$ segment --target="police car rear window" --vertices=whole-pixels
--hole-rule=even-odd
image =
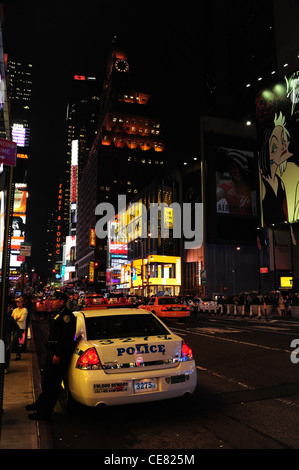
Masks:
[[[95,340],[111,338],[132,337],[164,335],[168,335],[169,333],[167,329],[152,315],[143,315],[134,314],[130,315],[118,315],[98,317],[90,317],[85,320],[86,324],[87,340]]]

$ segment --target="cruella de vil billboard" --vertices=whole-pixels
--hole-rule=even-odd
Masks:
[[[256,115],[258,135],[258,145],[260,180],[262,217],[262,223],[265,227],[286,222],[296,222],[299,218],[299,71],[287,76],[273,87],[260,91],[256,99]]]

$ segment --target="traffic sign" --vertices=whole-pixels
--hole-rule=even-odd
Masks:
[[[16,143],[8,140],[2,139],[0,139],[0,163],[2,163],[5,165],[12,166],[16,166],[17,145]]]

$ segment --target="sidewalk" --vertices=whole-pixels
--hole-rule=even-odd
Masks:
[[[28,416],[29,412],[25,409],[25,405],[32,403],[39,394],[41,390],[41,381],[35,348],[34,339],[27,340],[27,350],[23,353],[21,361],[14,361],[15,354],[12,354],[9,370],[9,373],[4,375],[3,409],[2,422],[0,438],[0,450],[5,449],[53,449],[50,424],[47,422],[29,420]]]

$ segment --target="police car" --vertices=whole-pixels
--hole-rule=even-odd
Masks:
[[[194,392],[197,382],[196,365],[190,348],[183,339],[173,333],[154,315],[150,312],[138,309],[127,308],[123,309],[90,310],[74,312],[77,320],[76,336],[77,340],[76,347],[72,356],[67,376],[67,383],[68,395],[71,400],[89,406],[130,404],[179,397]]]

